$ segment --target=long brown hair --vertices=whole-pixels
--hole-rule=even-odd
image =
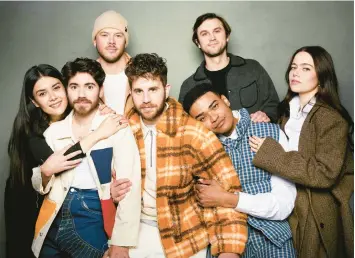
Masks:
[[[283,101],[281,101],[278,107],[279,117],[290,117],[290,110],[289,103],[294,96],[298,95],[298,93],[293,93],[289,85],[289,73],[295,56],[300,52],[306,52],[311,55],[315,66],[315,69],[319,83],[319,87],[318,91],[315,96],[318,104],[323,105],[326,107],[330,107],[337,111],[349,124],[349,128],[348,141],[353,150],[353,137],[352,139],[354,123],[352,118],[346,109],[342,105],[340,101],[338,90],[338,80],[336,75],[334,66],[332,58],[330,54],[323,48],[319,46],[304,46],[295,51],[291,58],[287,69],[285,75],[285,79],[287,83],[288,87],[288,91]]]
[[[13,184],[19,184],[23,185],[31,183],[25,180],[29,178],[26,172],[28,173],[28,169],[32,169],[29,165],[29,161],[31,158],[31,154],[28,150],[28,138],[34,135],[42,135],[49,125],[49,116],[40,109],[35,106],[32,102],[33,97],[33,89],[37,81],[46,76],[55,78],[59,80],[63,83],[63,79],[61,74],[55,67],[45,64],[42,64],[32,67],[27,71],[24,77],[18,112],[13,123],[13,127],[8,145],[8,153],[10,160],[10,182]],[[63,115],[64,118],[70,111],[69,104]]]

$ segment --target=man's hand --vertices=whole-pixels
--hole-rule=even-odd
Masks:
[[[257,111],[257,112],[250,114],[250,117],[252,121],[257,123],[262,122],[270,122],[270,118],[262,111]]]
[[[130,179],[122,179],[116,180],[114,176],[114,179],[110,186],[111,196],[113,200],[115,203],[119,203],[122,199],[123,200],[127,192],[129,191],[132,184],[129,180]]]
[[[225,190],[214,180],[199,179],[199,183],[195,185],[197,192],[197,200],[199,204],[203,207],[217,207],[236,208],[238,201],[238,196],[232,193],[230,193]]]
[[[238,254],[232,253],[222,253],[217,257],[220,258],[239,258],[240,256]]]
[[[116,246],[112,245],[109,249],[109,258],[129,258],[129,249],[126,247]]]

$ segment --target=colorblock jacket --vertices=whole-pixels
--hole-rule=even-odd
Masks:
[[[122,178],[129,178],[133,183],[130,192],[120,203],[117,208],[112,234],[109,244],[120,246],[133,246],[137,245],[140,220],[141,201],[141,170],[138,149],[136,144],[130,127],[126,127],[107,139],[100,141],[90,150],[86,153],[89,162],[90,170],[96,184],[101,201],[102,207],[106,205],[105,200],[110,200],[111,167],[115,169],[117,179]],[[42,206],[36,223],[34,240],[32,246],[33,253],[38,257],[46,235],[68,192],[74,178],[74,169],[66,171],[58,175],[53,175],[45,188],[43,188],[40,167],[33,169],[32,183],[35,190],[42,194],[47,194]],[[54,123],[45,131],[44,135],[48,144],[54,151],[59,150],[70,144],[75,143],[72,134],[72,124],[73,110],[64,120]],[[96,130],[106,116],[99,116],[97,113],[93,120],[91,130]]]
[[[174,98],[168,98],[168,107],[164,112],[156,125],[157,133],[157,184],[156,188],[157,220],[162,244],[167,258],[182,258],[189,257],[211,244],[213,255],[226,252],[242,254],[247,240],[247,232],[246,215],[238,212],[231,208],[201,208],[196,201],[194,186],[196,182],[196,178],[215,179],[228,191],[233,192],[241,190],[239,179],[229,158],[217,137],[200,123],[184,112],[182,106]],[[145,149],[142,129],[139,115],[133,109],[129,114],[130,122],[140,153],[142,168],[142,187],[144,183],[146,173],[145,162]]]

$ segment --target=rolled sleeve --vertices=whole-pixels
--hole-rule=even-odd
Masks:
[[[244,192],[239,193],[239,200],[236,209],[238,211],[246,213],[255,217],[271,220],[283,220],[287,218],[293,210],[296,197],[297,193],[296,188],[294,184],[284,179],[277,176],[271,176],[271,192],[252,195]]]
[[[54,176],[53,174],[50,180],[47,184],[45,188],[43,188],[42,179],[42,175],[40,167],[39,166],[32,169],[33,173],[31,179],[33,188],[40,194],[43,195],[49,193],[53,185],[54,181]]]

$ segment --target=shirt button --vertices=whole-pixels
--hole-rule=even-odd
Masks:
[[[64,187],[64,191],[67,191],[67,187]]]
[[[228,90],[228,93],[231,93],[231,90]]]
[[[41,236],[44,234],[41,232],[40,235]]]
[[[320,223],[320,227],[323,229],[325,225],[323,224],[325,223]]]

